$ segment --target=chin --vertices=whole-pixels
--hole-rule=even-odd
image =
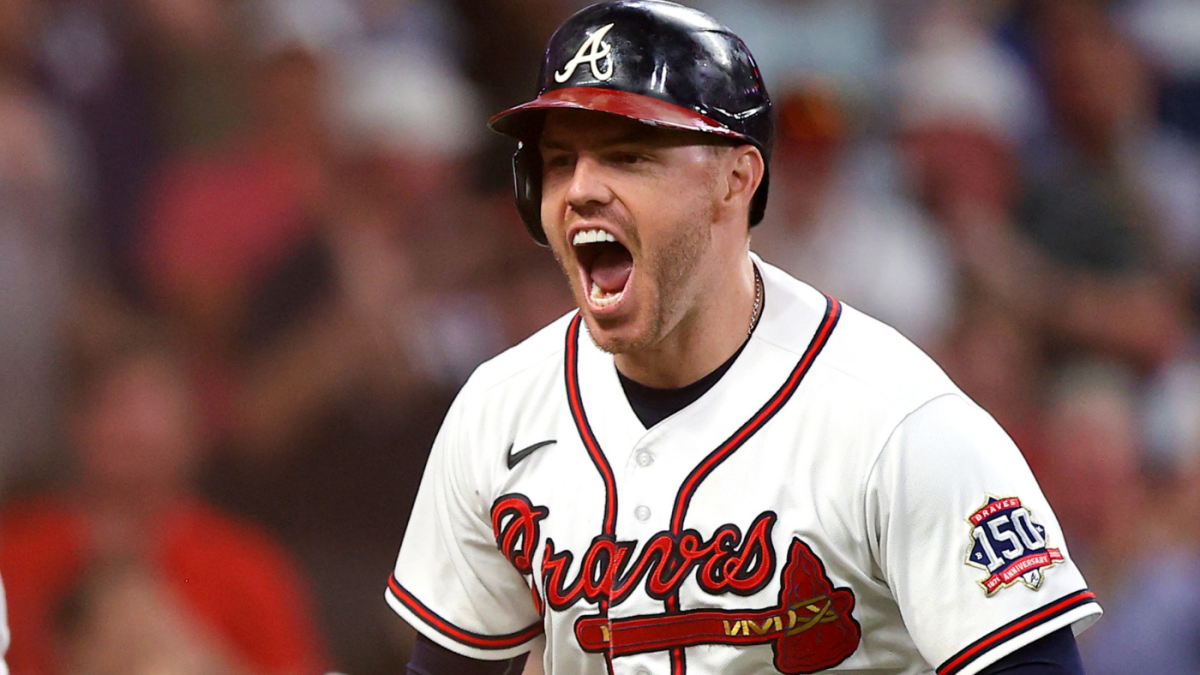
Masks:
[[[645,349],[652,344],[649,330],[640,330],[630,321],[622,321],[613,325],[604,325],[610,322],[602,322],[585,310],[583,314],[588,327],[588,332],[592,341],[599,349],[613,355],[634,353]]]
[[[608,336],[599,336],[589,331],[590,338],[597,348],[611,355],[619,355],[632,353],[638,351],[638,346],[636,343]]]

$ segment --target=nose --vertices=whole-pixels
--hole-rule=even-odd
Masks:
[[[612,201],[613,194],[604,178],[603,166],[596,158],[581,153],[576,160],[570,182],[567,187],[565,198],[569,207],[576,212],[585,212],[591,208],[606,205]]]

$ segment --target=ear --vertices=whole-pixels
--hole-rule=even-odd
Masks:
[[[748,214],[752,200],[765,175],[765,162],[760,150],[753,145],[743,144],[730,149],[726,156],[724,185],[726,189],[722,200],[728,207]]]

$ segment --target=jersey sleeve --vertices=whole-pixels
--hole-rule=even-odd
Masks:
[[[498,548],[491,528],[489,492],[482,477],[487,475],[487,466],[466,429],[464,394],[460,393],[447,415],[431,452],[385,597],[392,608],[414,628],[434,642],[464,656],[486,660],[507,659],[528,651],[542,632],[542,620],[533,603],[530,587]]]
[[[922,655],[942,675],[973,675],[1004,656],[1064,626],[1072,625],[1077,634],[1097,618],[1102,611],[1071,559],[1059,525],[1019,450],[995,421],[975,404],[959,394],[947,394],[929,401],[905,418],[896,428],[876,461],[867,482],[868,526],[879,567],[900,608],[906,627]]]

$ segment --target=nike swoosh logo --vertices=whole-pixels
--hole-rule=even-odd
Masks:
[[[555,444],[557,440],[547,440],[533,444],[514,453],[513,450],[513,444],[511,444],[508,450],[507,465],[509,469],[514,468],[519,462],[523,460],[535,451],[547,445]]]

